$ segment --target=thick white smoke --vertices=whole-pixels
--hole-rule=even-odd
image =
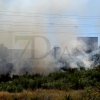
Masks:
[[[75,49],[77,45],[76,39],[77,37],[77,33],[82,32],[77,28],[78,26],[78,19],[74,15],[85,15],[87,6],[89,0],[73,0],[75,1],[69,0],[12,0],[14,1],[10,0],[9,1],[5,0],[1,0],[0,3],[0,30],[0,43],[3,43],[7,48],[16,50],[16,51],[13,51],[14,55],[13,57],[14,65],[14,73],[18,74],[22,73],[22,70],[26,70],[25,71],[29,70],[30,73],[34,73],[47,74],[51,72],[59,70],[59,68],[64,67],[62,66],[66,65],[60,62],[59,63],[57,59],[54,59],[54,56],[52,52],[54,52],[54,51],[53,47],[57,46],[61,48],[61,53],[59,53],[59,57],[61,57],[61,55],[65,53],[73,55],[72,53],[73,49]],[[15,38],[19,33],[19,36],[40,36],[47,38],[49,41],[51,46],[50,49],[51,51],[48,56],[43,58],[44,59],[34,59],[31,61],[28,59],[31,58],[31,51],[27,51],[31,49],[31,43],[28,45],[27,50],[23,55],[22,59],[21,59],[16,63],[15,63],[17,58],[18,59],[21,54],[22,51],[17,50],[18,49],[24,49],[27,43],[28,42],[24,40],[20,40],[15,43]],[[42,38],[38,38],[35,42],[35,46],[34,51],[35,51],[35,55],[39,57],[45,53],[47,48],[46,40],[45,42]],[[73,61],[70,63],[70,67],[78,67],[76,63],[77,59],[73,56],[74,62]],[[89,62],[86,62],[86,58],[82,59],[81,58],[82,62],[84,62],[87,68]],[[66,47],[68,48],[66,52],[64,51]],[[64,58],[65,62],[66,62],[67,58]],[[30,62],[34,61],[33,62],[33,63]]]

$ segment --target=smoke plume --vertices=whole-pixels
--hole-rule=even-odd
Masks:
[[[77,12],[77,15],[86,15],[86,11],[88,2],[90,0],[74,0],[73,2],[70,0],[18,0],[8,0],[10,1],[5,0],[1,0],[0,3],[0,32],[0,41],[1,45],[2,43],[9,49],[10,53],[8,57],[8,62],[13,64],[13,68],[9,68],[13,71],[10,72],[13,74],[25,74],[25,72],[28,72],[29,74],[38,73],[46,75],[52,72],[58,71],[62,69],[61,68],[65,67],[66,68],[79,68],[84,66],[86,69],[91,68],[91,67],[95,61],[90,59],[93,54],[94,56],[94,53],[87,54],[87,53],[82,50],[77,50],[77,35],[80,31],[78,28],[79,24],[77,19],[75,15]],[[23,52],[23,51],[28,42],[28,37],[39,37],[34,40],[35,45],[32,52],[32,41],[28,44],[27,48],[24,53]],[[21,39],[16,42],[15,38],[16,36],[25,37],[25,35],[27,39]],[[42,58],[40,59],[34,59],[31,57],[35,54],[36,58]],[[47,53],[47,56],[43,57],[45,53]],[[49,40],[50,45],[46,44]],[[47,38],[46,39],[45,42],[43,37]],[[47,45],[49,49],[47,52]],[[80,43],[81,46],[84,43]],[[24,54],[20,57],[20,56],[22,53]],[[33,53],[34,50],[34,54]]]

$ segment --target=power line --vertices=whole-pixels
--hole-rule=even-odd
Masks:
[[[54,35],[55,32],[40,32],[28,31],[10,31],[4,30],[0,30],[0,32],[8,33],[6,32],[10,33],[14,33],[12,32],[17,33],[40,33],[38,34],[45,33],[53,33]],[[80,32],[82,33],[73,33],[76,34],[82,34],[80,35],[85,34],[100,34],[98,31],[98,33],[96,32],[92,33],[94,32],[88,32],[84,33]],[[61,33],[67,33],[68,34],[69,33],[70,35],[70,32],[56,32],[56,33],[60,34]]]
[[[20,12],[8,11],[0,11],[1,12],[5,13],[3,12],[10,13],[18,13],[31,14],[36,14],[49,15],[61,15],[59,14],[46,14],[38,13],[34,13],[24,12]]]
[[[50,23],[39,23],[27,22],[20,22],[8,21],[0,21],[2,23],[22,23],[26,24],[24,23],[36,24],[43,24],[56,25],[77,25],[75,24],[62,24]],[[80,25],[91,25],[89,24],[77,24]]]
[[[47,14],[35,15],[31,16],[27,15],[13,15],[9,14],[11,15],[7,14],[0,14],[0,15],[7,16],[14,16],[19,17],[17,16],[26,17],[34,17],[39,18],[37,17],[50,18],[63,18],[76,19],[100,19],[100,16],[78,16],[74,15],[76,16],[72,15],[58,15],[54,16],[56,15],[48,16],[44,16]]]
[[[32,26],[36,25],[34,26],[44,25],[57,26],[67,26],[65,27],[70,26],[74,26],[72,27],[77,26],[89,26],[91,24],[77,24],[79,25],[75,24],[63,24],[49,23],[40,23],[26,22],[20,22],[6,21],[0,21],[0,25],[11,25],[16,24],[14,23],[21,24],[25,24],[23,25],[13,25],[16,26]],[[31,24],[29,25],[24,25],[26,24]],[[1,24],[2,23],[4,24]],[[7,23],[8,24],[6,24],[6,23]],[[9,23],[10,23],[11,24],[9,24]]]
[[[79,25],[75,24],[63,24],[49,23],[40,23],[26,22],[20,22],[6,21],[0,21],[0,25],[5,25],[16,26],[35,26],[48,27],[100,27],[100,25],[96,25],[86,24],[77,24]],[[20,24],[22,25],[17,25]],[[26,23],[27,25],[25,25]],[[17,24],[16,25],[16,23],[17,23]],[[29,24],[30,25],[28,25],[28,24]]]
[[[7,25],[12,26],[35,26],[40,27],[38,26],[43,27],[76,27],[74,28],[81,27],[100,27],[100,25],[84,25],[86,24],[80,25],[68,24],[64,24],[66,25],[62,24],[56,25],[57,24],[53,25],[43,25],[42,23],[40,24],[37,23],[29,25],[24,25],[26,24],[20,25],[18,25],[14,24],[16,25],[12,24],[7,23],[9,24],[1,24],[0,22],[0,25],[5,26],[5,25],[9,26]]]
[[[62,25],[62,26],[77,26],[77,24],[56,24],[56,23],[33,23],[33,22],[13,22],[13,21],[0,21],[0,23],[3,23],[3,25],[6,25],[6,24],[4,24],[4,23],[7,23],[7,25],[10,25],[8,23],[10,23],[11,25],[17,23],[17,24],[31,24],[31,25],[51,25],[54,26],[57,25],[57,26]],[[78,26],[87,26],[91,24],[78,24]],[[23,27],[24,25],[22,25]],[[25,25],[25,26],[27,26]],[[2,24],[1,24],[2,25]]]
[[[45,14],[41,13],[34,13],[24,12],[20,12],[8,11],[0,11],[1,12],[5,13],[4,12],[8,13],[6,12],[10,13],[8,12],[13,13],[17,13],[30,14],[43,15],[50,15],[63,16],[71,16],[78,17],[76,16],[83,17],[90,17],[88,18],[93,17],[97,17],[95,18],[99,17],[100,17],[100,16],[86,16],[74,15],[68,15],[56,14],[47,14],[43,13]]]

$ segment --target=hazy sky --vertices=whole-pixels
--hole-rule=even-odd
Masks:
[[[70,35],[80,36],[97,37],[99,38],[100,36],[100,16],[99,12],[100,6],[100,0],[0,0],[0,43],[4,43],[6,47],[12,48],[14,42],[13,37],[16,34],[22,34],[24,33],[31,34],[35,33],[35,36],[38,32],[40,34],[44,34],[45,32],[45,36],[47,36],[50,41],[52,45],[58,45],[59,38],[62,34],[64,39],[70,39],[65,37],[67,37],[67,36],[71,38]],[[99,45],[100,43],[100,38],[99,40]],[[58,36],[58,40],[57,38]]]

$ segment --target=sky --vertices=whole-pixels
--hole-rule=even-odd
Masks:
[[[0,0],[0,44],[3,43],[9,48],[13,48],[14,47],[13,44],[15,43],[14,39],[13,39],[16,34],[25,34],[29,35],[34,33],[34,35],[37,35],[38,33],[43,36],[45,36],[49,39],[51,44],[54,45],[60,45],[64,44],[63,41],[63,40],[67,40],[67,42],[73,38],[77,36],[88,37],[98,37],[99,41],[99,46],[100,44],[100,16],[99,12],[100,6],[100,0]],[[18,44],[15,48],[20,48],[23,46]],[[41,43],[40,41],[39,45]]]

